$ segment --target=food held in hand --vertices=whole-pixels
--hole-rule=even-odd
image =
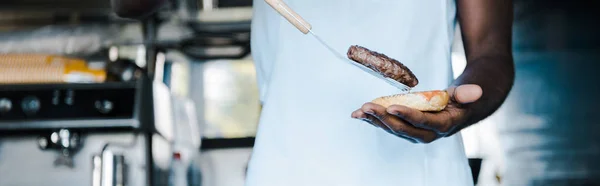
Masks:
[[[384,76],[395,80],[410,87],[415,87],[419,82],[410,69],[400,62],[385,55],[354,44],[348,50],[347,54],[350,59],[380,73]],[[441,111],[446,107],[449,101],[449,95],[446,91],[440,90],[436,90],[432,91],[428,91],[408,93],[380,97],[372,101],[374,103],[387,108],[393,105],[401,105],[422,111]]]
[[[383,54],[379,53],[357,45],[352,45],[348,50],[347,54],[348,58],[369,68],[375,71],[381,73],[385,77],[393,79],[407,86],[411,87],[415,87],[419,83],[416,77],[410,69],[400,62]]]
[[[374,100],[372,102],[387,108],[393,105],[401,105],[422,111],[440,111],[444,109],[447,105],[450,99],[449,95],[446,91],[440,90],[435,90],[433,91],[429,91],[417,92],[402,94],[393,95],[381,97]]]

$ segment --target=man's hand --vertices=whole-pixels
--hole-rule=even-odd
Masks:
[[[351,115],[355,118],[360,118],[393,134],[413,142],[428,143],[440,138],[451,135],[486,118],[498,109],[506,98],[512,87],[514,80],[514,65],[512,57],[512,0],[457,0],[458,19],[460,23],[463,42],[467,59],[467,64],[463,72],[451,85],[458,88],[448,88],[452,101],[443,111],[434,113],[430,112],[422,112],[402,106],[392,106],[388,108],[384,108],[375,104],[368,103]]]
[[[480,86],[472,84],[468,84],[455,87],[451,87],[447,89],[451,99],[447,107],[443,110],[439,112],[422,112],[418,110],[399,105],[395,105],[385,108],[379,105],[372,103],[366,103],[359,109],[352,113],[352,118],[362,119],[375,126],[381,128],[389,133],[408,140],[414,143],[429,143],[439,138],[448,136],[465,127],[466,123],[470,116],[470,110],[469,103],[473,103],[481,98],[483,92]]]
[[[447,90],[451,95],[451,101],[445,109],[439,112],[422,112],[402,106],[393,106],[385,108],[369,102],[353,113],[351,117],[363,119],[374,125],[379,127],[388,132],[413,142],[428,143],[440,138],[451,135],[486,118],[498,109],[507,97],[514,81],[514,65],[512,55],[512,0],[457,0],[458,19],[460,23],[463,42],[467,59],[467,64],[463,72],[451,85],[456,87]]]

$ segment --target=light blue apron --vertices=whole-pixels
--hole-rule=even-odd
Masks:
[[[255,0],[254,5],[255,12],[252,28],[252,45],[263,107],[255,147],[248,171],[247,186],[365,186],[369,185],[384,186],[470,186],[473,182],[461,139],[460,134],[425,145],[410,143],[363,122],[351,118],[350,114],[364,103],[381,96],[399,93],[395,88],[341,61],[309,35],[304,35],[279,15],[262,0]],[[414,71],[421,83],[415,90],[445,89],[451,81],[450,47],[453,39],[455,23],[455,3],[449,0],[287,0],[287,4],[312,24],[314,31],[340,52],[344,52],[351,45],[357,44],[388,55],[401,61]]]

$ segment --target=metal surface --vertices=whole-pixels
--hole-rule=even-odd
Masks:
[[[114,154],[113,152],[109,150],[105,150],[102,154],[101,169],[101,186],[122,186],[123,184],[121,179],[117,179],[123,176],[123,172],[121,168],[122,166],[122,159],[125,157],[118,155]]]
[[[0,180],[0,185],[102,185],[109,183],[116,186],[121,185],[143,186],[152,185],[165,185],[169,182],[170,160],[172,152],[171,142],[164,137],[173,135],[168,131],[163,129],[170,127],[168,123],[155,124],[154,98],[170,99],[169,95],[154,95],[154,86],[144,77],[142,81],[125,83],[137,89],[134,99],[136,111],[132,118],[111,118],[97,119],[89,118],[85,119],[69,118],[58,120],[35,119],[31,120],[5,121],[0,122],[0,174],[4,178]],[[0,92],[19,89],[34,92],[44,88],[52,88],[69,87],[74,89],[79,88],[97,88],[99,85],[84,85],[73,84],[69,85],[34,85],[8,86]],[[42,149],[54,150],[59,149],[58,157],[64,159],[64,155],[69,155],[72,160],[72,166],[64,167],[58,167],[53,163],[56,159],[57,154],[50,154]],[[74,139],[75,130],[85,132],[85,145]],[[100,159],[95,155],[107,149],[114,154],[126,155],[125,157],[113,156],[104,156]],[[121,84],[109,84],[104,84],[103,89],[119,89]],[[46,134],[46,131],[56,131],[45,138],[35,138],[36,133]],[[105,110],[111,106],[101,101],[99,106]],[[21,175],[41,175],[32,180]],[[91,102],[88,106],[95,107],[95,103]],[[35,162],[31,164],[22,165],[24,162]],[[72,153],[72,149],[77,149],[77,154]],[[47,99],[49,106],[52,99]],[[74,106],[80,103],[75,100]],[[155,110],[160,113],[165,110]],[[53,95],[51,90],[48,95]]]
[[[60,155],[54,162],[54,166],[66,166],[70,168],[74,168],[73,160],[73,156],[80,148],[82,146],[80,138],[80,133],[66,129],[61,129],[61,130],[53,132],[49,135],[43,135],[38,138],[38,146],[43,150],[52,150],[57,151]]]
[[[129,146],[125,149],[108,148],[115,154],[125,154],[125,161],[129,167],[125,173],[127,186],[150,186],[146,178],[146,173],[148,165],[146,162],[149,156],[145,152],[145,147],[144,136],[137,136],[128,132],[111,132],[107,133],[94,133],[85,135],[85,143],[73,158],[74,167],[67,167],[63,166],[57,167],[53,165],[53,161],[59,156],[55,152],[40,150],[37,146],[37,137],[33,135],[5,136],[0,137],[0,174],[2,178],[0,181],[0,185],[4,186],[19,185],[27,186],[40,185],[79,185],[84,186],[88,185],[99,186],[97,181],[99,177],[93,176],[101,170],[101,163],[95,155],[101,155],[101,151],[107,143],[114,144],[128,144]]]
[[[158,24],[158,20],[154,17],[150,17],[143,21],[142,24],[143,34],[145,45],[146,58],[146,62],[147,66],[146,71],[147,74],[151,80],[154,80],[155,71],[156,65],[157,53],[158,53],[155,42],[156,42]]]
[[[101,186],[102,182],[101,180],[102,170],[102,157],[99,155],[94,155],[92,158],[92,186]]]
[[[62,127],[74,129],[89,128],[137,128],[141,127],[140,121],[133,119],[102,119],[100,120],[86,120],[82,121],[66,120],[39,121],[27,121],[0,123],[0,131],[17,131],[22,130],[41,129],[45,129],[62,128]]]
[[[117,186],[124,186],[126,183],[126,170],[125,157],[122,155],[116,155],[112,158],[114,159],[115,171],[115,176],[114,185]]]

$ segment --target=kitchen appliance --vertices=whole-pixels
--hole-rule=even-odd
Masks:
[[[153,84],[147,77],[134,82],[120,82],[85,84],[38,84],[0,85],[0,149],[0,174],[4,176],[0,181],[0,185],[96,185],[100,186],[115,185],[164,185],[168,182],[171,157],[172,126],[165,118],[169,119],[169,113],[155,111],[155,107],[163,107],[167,104],[161,99],[168,98],[161,94],[161,87]],[[27,174],[36,174],[35,179],[31,179]]]

